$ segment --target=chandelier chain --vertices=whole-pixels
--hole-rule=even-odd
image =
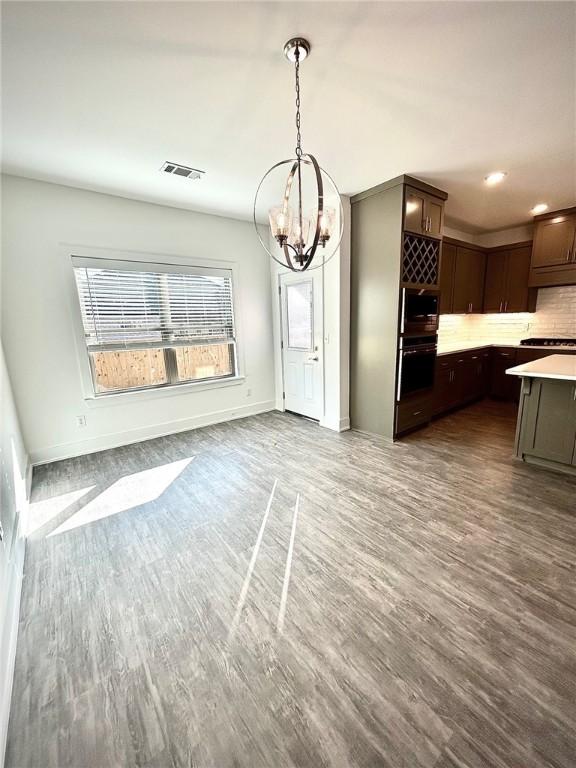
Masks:
[[[296,105],[296,122],[297,134],[296,155],[299,160],[302,155],[300,126],[301,122],[300,111],[300,96],[299,65],[300,53],[299,48],[296,46],[295,53],[295,69]]]

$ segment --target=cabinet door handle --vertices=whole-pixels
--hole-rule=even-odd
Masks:
[[[500,314],[502,311],[502,306],[503,302],[501,301],[500,300],[500,305],[499,310]]]
[[[506,300],[505,303],[504,307],[504,311],[507,312],[508,300]]]
[[[571,249],[570,246],[567,250],[566,259],[567,262],[570,261],[571,253]]]
[[[421,414],[424,411],[420,410],[419,410],[414,412],[413,413],[414,416]]]

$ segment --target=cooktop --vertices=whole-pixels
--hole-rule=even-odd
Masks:
[[[566,338],[556,338],[546,337],[544,338],[530,338],[521,340],[520,344],[530,346],[541,346],[564,347],[576,347],[576,339]]]

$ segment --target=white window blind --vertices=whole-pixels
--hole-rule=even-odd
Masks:
[[[167,272],[108,269],[74,266],[86,340],[89,348],[134,348],[152,345],[156,347],[231,342],[235,337],[233,312],[231,275],[224,270],[222,276]]]
[[[230,377],[237,375],[236,348],[231,270],[221,269],[185,268],[176,266],[72,257],[73,266],[95,394],[168,386],[202,380]]]

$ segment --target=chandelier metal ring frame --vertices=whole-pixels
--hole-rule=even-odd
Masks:
[[[263,176],[256,191],[253,208],[253,220],[257,235],[264,250],[278,263],[294,271],[304,271],[325,265],[338,249],[342,239],[344,229],[342,200],[338,189],[333,179],[325,170],[321,168],[313,155],[303,152],[301,144],[300,81],[299,75],[300,63],[310,54],[310,43],[303,38],[291,38],[284,47],[284,54],[287,59],[295,64],[296,120],[296,143],[295,158],[281,161],[270,168]],[[257,219],[258,196],[266,179],[278,168],[285,165],[291,165],[286,181],[281,206],[270,209],[269,215],[271,231],[284,255],[282,260],[268,248],[259,231]],[[316,189],[316,204],[313,217],[303,218],[302,179],[302,166],[312,166]],[[335,243],[332,230],[334,222],[335,208],[325,208],[324,184],[323,175],[332,187],[338,200],[339,212],[338,237]],[[297,217],[293,231],[290,199],[293,183],[297,178]],[[332,251],[318,263],[312,264],[320,243],[324,251],[328,240],[332,240]],[[311,246],[307,247],[309,224],[315,224]]]
[[[343,236],[344,226],[344,215],[341,197],[338,189],[330,174],[320,167],[313,155],[302,153],[300,160],[303,164],[312,165],[315,173],[318,195],[318,214],[316,218],[316,228],[312,244],[305,254],[305,261],[303,265],[298,267],[294,266],[290,253],[294,248],[289,243],[284,243],[282,247],[284,255],[284,260],[281,259],[270,250],[261,235],[258,227],[257,214],[258,195],[262,186],[270,174],[283,165],[293,164],[287,179],[284,196],[285,206],[289,200],[292,183],[298,168],[298,158],[282,160],[271,167],[263,176],[256,191],[253,207],[253,222],[259,240],[263,248],[273,260],[283,266],[287,266],[293,271],[303,271],[324,266],[339,248]],[[324,209],[324,186],[322,173],[332,186],[339,203],[339,230],[338,237],[329,255],[316,265],[311,265],[318,246],[320,235],[320,224],[322,213]]]

